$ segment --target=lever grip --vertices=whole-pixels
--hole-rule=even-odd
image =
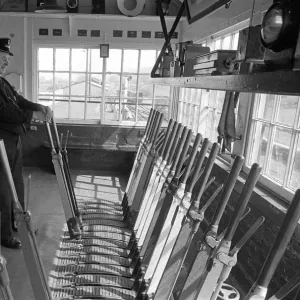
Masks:
[[[200,187],[196,200],[193,205],[198,209],[199,209],[200,205],[200,201],[204,192],[206,185],[207,182],[212,169],[216,158],[220,148],[220,146],[218,143],[214,143],[211,150],[202,176],[203,176],[202,179]]]
[[[174,125],[175,121],[172,119],[170,119],[168,125],[166,133],[164,139],[163,145],[162,147],[160,152],[159,150],[159,155],[162,156],[163,156],[164,153],[171,133],[171,131]]]
[[[174,159],[172,164],[171,169],[175,171],[177,165],[182,152],[183,147],[186,139],[187,139],[188,132],[188,128],[185,126],[183,129],[179,143],[176,148],[176,151]]]
[[[57,126],[54,118],[52,118],[52,123],[54,131],[54,133],[58,149],[59,149],[59,151],[61,150],[61,146],[58,132]]]
[[[154,148],[156,139],[157,139],[158,134],[160,130],[163,119],[163,115],[162,113],[158,113],[158,120],[155,126],[152,140],[151,143],[152,141],[152,148]]]
[[[192,130],[189,130],[187,136],[187,137],[184,144],[183,149],[181,153],[181,155],[179,159],[175,173],[175,174],[174,178],[178,178],[179,173],[180,174],[185,158],[189,148],[192,136]]]
[[[243,236],[240,241],[238,241],[233,249],[229,251],[229,256],[232,256],[236,254],[244,245],[252,236],[256,231],[263,223],[265,220],[266,219],[262,216],[260,216],[248,230]]]
[[[267,287],[268,286],[274,274],[277,267],[296,228],[300,217],[300,189],[298,189],[295,194],[293,199],[287,211],[283,222],[278,234],[264,264],[256,284],[260,285],[258,286]]]
[[[157,124],[159,115],[159,112],[157,111],[155,111],[153,115],[152,121],[152,125],[149,132],[149,136],[147,140],[147,144],[148,143],[150,144],[152,141],[155,130],[155,128]]]
[[[54,142],[52,136],[51,129],[49,123],[45,122],[46,130],[50,145],[51,149],[51,150],[56,152]]]
[[[207,138],[205,138],[202,144],[202,146],[199,154],[197,160],[192,176],[190,181],[189,190],[192,191],[198,179],[198,176],[201,169],[207,152],[209,145],[209,139]]]
[[[146,138],[149,132],[150,127],[151,125],[151,121],[154,111],[153,107],[152,109],[151,107],[148,119],[146,124],[144,136]]]
[[[151,133],[152,133],[154,125],[154,121],[156,116],[156,112],[153,108],[152,113],[153,114],[150,114],[148,118],[148,122],[146,123],[150,123],[149,124],[147,132],[146,131],[144,135],[145,137],[145,142],[148,143],[150,142]]]
[[[218,195],[219,193],[223,188],[223,184],[220,184],[209,199],[203,206],[199,212],[201,215],[201,213],[204,214],[206,210]]]
[[[174,142],[171,148],[169,157],[168,158],[167,164],[170,165],[172,163],[175,153],[176,150],[179,142],[179,140],[182,134],[184,127],[181,123],[178,127],[175,138]]]
[[[202,134],[198,133],[195,138],[191,152],[187,166],[186,165],[185,170],[181,179],[181,182],[185,184],[186,183],[192,167],[196,156],[198,151],[201,140],[201,135]]]
[[[226,232],[224,238],[227,241],[231,241],[233,236],[235,232],[241,217],[249,201],[254,188],[257,181],[260,175],[261,170],[261,166],[259,164],[255,163],[254,163],[251,168],[250,172],[246,181],[243,189],[241,194],[239,198],[239,201],[237,207],[234,212],[233,216]]]
[[[164,160],[168,160],[168,159],[170,152],[172,146],[174,141],[177,130],[179,126],[179,123],[175,121],[174,126],[173,124],[172,132],[171,132],[169,140],[168,140],[166,148],[163,154],[163,158]]]
[[[224,186],[223,192],[222,194],[216,210],[214,214],[211,227],[216,227],[218,226],[230,196],[233,189],[236,181],[241,170],[244,162],[244,157],[238,155],[235,159],[232,167],[226,182]]]

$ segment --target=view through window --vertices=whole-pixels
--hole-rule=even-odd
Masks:
[[[253,113],[251,120],[251,127],[248,145],[247,165],[249,166],[253,163],[256,162],[263,166],[262,174],[282,187],[292,190],[296,190],[300,185],[300,101],[299,97],[294,96],[255,94]]]
[[[158,54],[158,50],[120,49],[110,49],[110,58],[100,58],[100,49],[76,48],[38,47],[37,82],[37,99],[39,103],[52,107],[56,119],[91,120],[100,120],[103,111],[103,121],[109,122],[133,122],[142,124],[146,122],[151,108],[153,107],[164,113],[164,121],[167,122],[169,117],[170,97],[170,86],[157,86],[150,83],[150,73]]]

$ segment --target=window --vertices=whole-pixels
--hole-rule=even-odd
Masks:
[[[110,58],[100,58],[100,50],[89,48],[51,47],[38,47],[37,80],[37,101],[42,104],[51,106],[57,119],[77,121],[89,121],[111,123],[124,123],[145,125],[151,108],[154,107],[164,113],[164,123],[166,124],[169,118],[170,96],[170,86],[156,86],[150,83],[150,73],[157,57],[158,50],[120,49],[110,49]]]
[[[295,191],[300,185],[300,121],[300,104],[299,97],[293,96],[256,94],[254,99],[253,114],[252,113],[250,132],[247,153],[246,165],[249,166],[253,163],[256,162],[263,166],[262,175],[282,188],[291,191]]]
[[[217,128],[220,118],[225,96],[225,92],[223,91],[182,88],[179,99],[178,120],[193,129],[194,132],[201,132],[205,137],[209,138],[213,142],[217,141]],[[209,43],[202,42],[201,44],[210,47],[211,52],[215,50],[222,49],[234,50],[237,49],[239,31],[231,34],[213,40]]]

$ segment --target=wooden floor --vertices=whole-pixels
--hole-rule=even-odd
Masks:
[[[63,209],[60,198],[55,175],[49,172],[37,169],[28,168],[24,170],[25,183],[30,173],[32,177],[32,183],[30,205],[29,209],[32,214],[33,223],[39,230],[37,238],[39,248],[47,276],[54,268],[54,262],[56,254],[63,231],[65,220]],[[126,187],[126,182],[127,178],[123,175],[117,173],[113,174],[106,172],[97,172],[78,170],[72,170],[72,177],[76,194],[93,198],[104,198],[109,199],[110,197],[122,199],[122,194]],[[2,247],[1,252],[7,261],[7,266],[10,279],[12,292],[15,300],[37,300],[34,297],[22,250],[13,250]]]

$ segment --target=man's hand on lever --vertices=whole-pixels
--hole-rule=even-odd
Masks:
[[[41,104],[41,110],[37,111],[33,111],[33,117],[32,115],[33,120],[41,122],[46,122],[51,123],[53,115],[52,110],[47,106],[42,106]]]

